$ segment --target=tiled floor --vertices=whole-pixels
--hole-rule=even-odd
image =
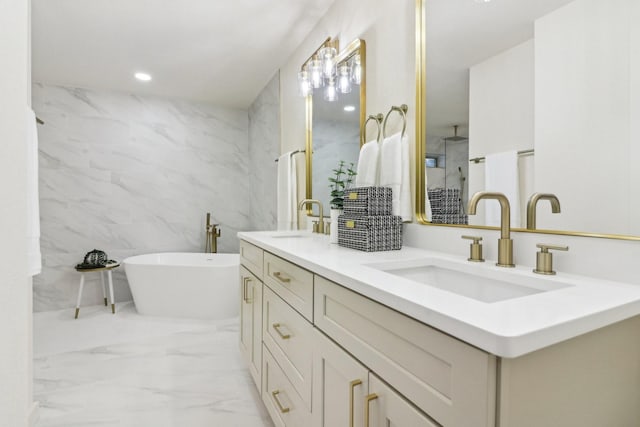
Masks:
[[[40,405],[40,420],[37,427],[111,426],[125,427],[217,427],[240,426],[253,427],[272,426],[238,348],[238,320],[211,321],[155,318],[138,315],[131,303],[118,305],[118,313],[112,315],[106,307],[83,307],[78,320],[73,320],[73,309],[34,314],[34,365],[35,399]]]

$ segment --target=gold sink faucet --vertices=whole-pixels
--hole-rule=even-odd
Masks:
[[[513,241],[510,237],[510,206],[508,198],[504,194],[496,192],[477,192],[471,198],[468,205],[468,215],[475,215],[478,202],[482,199],[495,199],[499,201],[501,208],[501,236],[498,242],[498,261],[495,265],[502,267],[514,267],[513,258]]]
[[[552,213],[561,213],[560,202],[556,195],[549,193],[533,193],[527,203],[527,224],[526,228],[530,230],[536,230],[536,207],[539,200],[549,200],[551,205]]]
[[[305,199],[300,202],[298,206],[298,210],[302,209],[304,205],[309,204],[317,204],[319,209],[319,215],[318,228],[317,232],[321,234],[324,234],[324,229],[323,208],[322,204],[320,201],[313,199]]]

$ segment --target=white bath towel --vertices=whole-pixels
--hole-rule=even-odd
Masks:
[[[368,142],[361,147],[358,160],[356,180],[355,183],[356,187],[376,186],[378,182],[378,171],[379,151],[380,151],[378,142],[374,140],[369,142]]]
[[[297,182],[296,161],[291,151],[279,156],[277,170],[277,230],[292,230],[297,228]]]
[[[496,192],[502,193],[508,198],[510,206],[510,227],[521,227],[520,214],[519,180],[518,165],[518,155],[516,150],[486,155],[485,174],[485,191]],[[500,205],[495,201],[485,201],[486,225],[491,226],[500,226]]]
[[[412,221],[412,205],[410,183],[410,166],[409,143],[407,135],[401,136],[400,131],[383,140],[380,152],[380,178],[379,185],[392,188],[392,214],[401,216],[403,221]]]
[[[33,276],[39,274],[42,267],[41,260],[40,237],[39,194],[38,183],[38,141],[36,116],[32,109],[27,107],[26,117],[27,123],[27,138],[26,142],[27,156],[27,163],[26,167],[27,175],[27,239],[28,275]]]

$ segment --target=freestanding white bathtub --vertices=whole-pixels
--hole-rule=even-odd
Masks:
[[[181,317],[211,319],[223,319],[237,316],[239,312],[239,296],[237,283],[239,275],[239,254],[180,253],[159,253],[135,256],[127,258],[123,261],[136,308],[140,314],[167,317]]]

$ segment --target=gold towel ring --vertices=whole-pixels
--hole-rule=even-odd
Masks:
[[[390,110],[386,115],[384,119],[383,126],[383,138],[386,138],[386,127],[388,118],[390,114],[394,111],[398,111],[401,115],[403,120],[403,124],[401,136],[404,137],[406,130],[407,121],[406,114],[408,110],[408,106],[405,104],[398,106],[392,106]]]
[[[366,143],[366,127],[367,123],[371,120],[375,120],[377,127],[377,134],[376,141],[379,142],[381,133],[382,133],[381,124],[383,120],[383,115],[380,113],[376,115],[369,115],[363,124],[361,130],[361,146]]]

